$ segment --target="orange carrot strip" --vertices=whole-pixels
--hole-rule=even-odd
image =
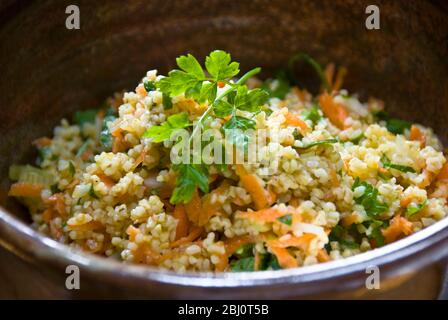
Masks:
[[[140,232],[141,231],[137,228],[131,225],[127,228],[126,233],[128,234],[130,242],[134,242],[136,237]]]
[[[305,102],[307,94],[308,93],[304,90],[302,90],[296,86],[292,88],[292,92],[298,97],[300,101]]]
[[[200,214],[199,221],[198,225],[201,226],[205,225],[209,220],[212,217],[219,214],[222,206],[221,202],[216,201],[212,203],[212,199],[216,196],[222,195],[229,186],[228,182],[224,181],[221,185],[210,193],[206,194],[202,199],[201,206],[202,210]]]
[[[111,135],[114,137],[113,142],[112,148],[112,152],[116,153],[124,150],[126,146],[125,141],[123,135],[124,130],[118,127],[118,128],[115,129],[111,131]]]
[[[8,193],[9,196],[20,197],[40,197],[41,193],[44,188],[44,186],[39,184],[34,184],[26,182],[17,182],[13,184],[12,184]]]
[[[147,91],[146,90],[142,84],[138,85],[136,89],[136,93],[142,96],[146,96],[147,95]]]
[[[51,145],[52,141],[50,138],[46,137],[42,137],[33,141],[32,144],[39,148],[45,147]]]
[[[106,186],[108,189],[112,188],[115,184],[116,182],[111,178],[110,177],[103,174],[97,173],[99,174],[96,174],[100,179]]]
[[[337,72],[335,81],[332,87],[333,92],[334,91],[338,91],[341,89],[345,76],[347,73],[347,69],[343,67],[340,67]]]
[[[285,117],[285,124],[293,126],[298,127],[301,133],[304,134],[309,130],[309,128],[305,121],[302,120],[297,116],[289,112],[284,115]]]
[[[92,150],[89,149],[85,151],[80,155],[82,156],[80,156],[83,161],[87,161],[93,154]]]
[[[179,204],[175,206],[173,216],[178,220],[176,230],[176,238],[174,239],[178,240],[188,235],[189,224],[187,214],[186,214],[184,206],[181,204]]]
[[[322,110],[325,115],[330,121],[335,126],[342,130],[345,128],[345,121],[348,117],[348,113],[345,107],[339,103],[335,103],[332,97],[327,93],[325,93],[320,96],[319,100]]]
[[[400,200],[400,206],[403,208],[409,207],[408,206],[411,202],[412,201],[412,197],[406,197]]]
[[[48,224],[53,218],[55,215],[54,210],[51,208],[47,208],[42,214],[42,218],[44,222]]]
[[[390,222],[390,224],[386,229],[382,230],[383,235],[387,244],[395,241],[398,239],[408,235],[412,233],[413,231],[413,226],[411,222],[410,222],[405,218],[398,215],[393,218]]]
[[[254,271],[258,271],[260,266],[261,260],[261,256],[259,251],[257,250],[255,250],[254,265]]]
[[[194,227],[192,231],[186,236],[182,238],[171,243],[170,244],[170,248],[178,247],[179,246],[190,243],[196,240],[202,233],[204,229],[201,227]]]
[[[185,204],[185,209],[189,220],[194,223],[194,224],[199,225],[202,208],[201,200],[197,189],[194,190],[193,196],[189,203]]]
[[[66,214],[64,197],[63,193],[57,193],[55,194],[54,194],[48,198],[48,202],[52,205],[55,210],[61,217],[65,217]]]
[[[350,214],[349,216],[346,216],[341,219],[341,223],[343,227],[350,227],[350,226],[359,222],[359,218],[358,215],[354,214]]]
[[[331,259],[326,250],[324,249],[320,249],[318,252],[316,257],[318,261],[322,263],[323,262],[327,262],[331,260]]]
[[[415,141],[419,141],[422,148],[423,147],[424,147],[426,143],[426,137],[420,129],[416,125],[412,125],[410,131],[410,140]]]
[[[333,81],[335,70],[335,65],[332,63],[328,63],[330,64],[327,64],[324,71],[325,77],[327,81],[327,82],[331,89],[333,86]]]
[[[159,256],[152,251],[148,243],[146,242],[142,242],[144,243],[139,243],[137,244],[137,248],[132,250],[132,253],[134,257],[134,261],[137,263],[142,263],[151,264],[159,258]],[[130,242],[135,242],[137,236],[141,231],[137,228],[131,225],[127,228],[126,233],[128,234]]]
[[[277,209],[273,208],[266,208],[268,209],[264,209],[256,211],[249,212],[245,212],[238,214],[238,217],[248,219],[265,222],[274,222],[276,219],[285,215],[286,214]]]
[[[299,237],[293,236],[285,239],[271,240],[267,242],[268,246],[273,247],[286,248],[290,247],[294,247],[299,248],[305,251],[307,251],[309,247],[311,241],[316,237],[314,234],[306,233]]]
[[[244,188],[248,191],[251,196],[257,210],[260,210],[269,206],[270,205],[269,200],[272,200],[270,196],[267,192],[263,187],[260,182],[256,176],[252,174],[248,174],[242,165],[236,165],[236,172],[239,176],[242,184]]]
[[[143,164],[144,158],[145,160],[146,153],[145,151],[142,151],[135,161],[131,169],[131,171],[134,171],[142,162]]]
[[[448,161],[446,161],[443,166],[436,178],[436,181],[444,181],[444,180],[448,181]]]
[[[289,252],[286,248],[276,247],[270,247],[271,252],[276,256],[279,263],[282,268],[294,268],[298,267],[298,265],[297,261]]]
[[[80,225],[71,225],[69,224],[68,226],[70,230],[79,231],[92,231],[102,229],[104,228],[104,226],[101,222],[97,221],[90,221],[90,222]]]

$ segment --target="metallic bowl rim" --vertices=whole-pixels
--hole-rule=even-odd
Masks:
[[[125,279],[134,278],[144,283],[152,283],[200,288],[217,288],[256,287],[268,285],[284,285],[313,283],[339,279],[355,274],[366,274],[366,268],[373,265],[384,267],[389,274],[412,271],[448,256],[448,250],[442,250],[448,241],[448,218],[444,219],[405,238],[383,247],[347,258],[326,263],[292,269],[273,271],[265,271],[246,273],[218,273],[194,272],[178,273],[146,266],[122,264],[122,262],[72,250],[66,246],[40,233],[15,217],[0,206],[0,244],[17,254],[21,251],[25,256],[32,256],[38,260],[60,265],[76,265],[94,274],[112,275],[109,280],[122,283]],[[396,267],[398,261],[408,261],[403,263]],[[396,266],[387,269],[391,264]]]

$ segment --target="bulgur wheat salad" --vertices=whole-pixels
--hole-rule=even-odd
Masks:
[[[313,96],[298,85],[290,68],[265,82],[254,77],[261,69],[256,68],[241,76],[238,64],[225,51],[215,50],[206,57],[204,67],[190,54],[176,59],[178,67],[165,77],[157,74],[156,70],[149,71],[134,91],[116,95],[107,100],[107,105],[97,109],[77,112],[71,123],[63,119],[51,138],[41,137],[33,142],[40,154],[35,165],[12,165],[10,171],[11,185],[9,195],[17,198],[29,208],[36,229],[71,247],[131,263],[144,264],[177,271],[256,271],[299,267],[347,257],[386,245],[434,223],[447,215],[448,167],[441,143],[431,129],[388,116],[380,100],[372,99],[365,103],[341,88],[346,70],[330,64],[324,69],[304,53],[294,57],[289,64],[303,63],[314,69],[322,82],[321,91]],[[216,156],[221,149],[226,161],[207,161],[189,148],[198,140],[204,151],[209,140],[215,146],[209,153]],[[178,129],[189,134],[186,139],[172,136]],[[253,145],[257,145],[254,161],[248,161]],[[218,134],[209,139],[204,138],[208,129]],[[172,157],[176,152],[184,157],[175,164]],[[254,144],[263,134],[265,144]],[[180,151],[176,148],[180,139],[184,142]]]

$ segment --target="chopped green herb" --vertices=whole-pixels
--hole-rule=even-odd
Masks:
[[[69,168],[69,174],[73,177],[75,175],[76,171],[75,167],[72,161],[69,161],[69,165],[68,170]]]
[[[55,182],[55,178],[52,173],[42,169],[29,165],[13,165],[9,167],[9,178],[14,181],[25,182],[35,184],[41,184],[46,186],[50,186]]]
[[[390,117],[389,114],[383,111],[378,111],[380,112],[374,113],[375,117],[379,120],[385,121],[386,125],[386,128],[391,132],[395,134],[403,134],[405,130],[406,129],[410,129],[411,125],[411,123],[407,121],[395,118]]]
[[[248,257],[253,256],[253,254],[254,244],[250,243],[249,244],[245,244],[241,246],[236,250],[235,255],[239,258],[244,258]]]
[[[359,178],[357,177],[352,187],[352,191],[359,187],[364,187],[364,191],[362,195],[357,198],[355,198],[355,202],[363,206],[366,212],[369,217],[374,217],[381,213],[382,213],[388,210],[388,204],[382,203],[378,200],[378,190],[366,181],[361,182]]]
[[[144,87],[147,92],[153,91],[156,90],[156,85],[154,81],[152,81],[148,80],[144,82]]]
[[[295,140],[302,140],[303,138],[303,136],[297,128],[295,128],[293,132],[293,136]]]
[[[105,116],[103,120],[102,129],[99,140],[101,145],[103,146],[106,151],[108,151],[112,149],[112,137],[111,133],[107,124],[116,120],[116,116],[112,114],[110,114],[111,112]]]
[[[93,146],[93,143],[91,139],[87,139],[81,146],[78,150],[76,154],[76,157],[81,157],[87,150]]]
[[[234,272],[243,272],[254,271],[255,262],[255,258],[253,257],[247,257],[235,261],[230,264],[230,269]]]
[[[322,118],[320,114],[319,113],[318,108],[315,106],[312,107],[303,111],[302,114],[305,120],[309,120],[312,121],[313,125],[316,125],[321,118]]]
[[[263,270],[277,270],[281,269],[281,268],[275,255],[268,253],[264,254],[261,256],[259,270],[265,271]]]
[[[381,159],[382,164],[384,168],[391,168],[405,173],[409,172],[414,173],[416,172],[412,167],[391,163],[389,159],[385,156],[384,155]]]
[[[91,197],[96,199],[100,198],[96,195],[93,185],[94,184],[90,184],[89,195]]]
[[[406,213],[407,217],[410,217],[416,214],[422,210],[427,206],[427,201],[426,199],[423,203],[414,205],[409,205],[406,210]]]
[[[38,153],[39,161],[40,163],[45,160],[47,159],[50,160],[55,160],[56,158],[55,154],[54,156],[53,154],[51,146],[45,146],[47,147],[42,147],[37,149]]]
[[[314,147],[320,145],[330,145],[338,142],[338,140],[336,139],[329,139],[325,140],[322,140],[309,143],[301,147],[297,147],[301,149],[306,149]]]
[[[368,221],[364,222],[365,227],[371,229],[371,232],[368,238],[375,241],[376,248],[384,245],[385,244],[385,240],[381,230],[382,230],[382,228],[385,224],[385,222],[378,220],[373,219],[373,220]]]
[[[87,123],[94,123],[96,119],[97,111],[98,110],[88,110],[84,111],[79,111],[75,112],[73,120],[74,123],[80,126],[82,126]]]
[[[361,134],[354,138],[349,141],[356,145],[359,144],[360,141],[365,138],[365,136],[362,132]]]
[[[276,219],[280,222],[289,226],[293,225],[292,224],[292,214],[287,214],[283,216],[282,216]]]
[[[290,82],[285,71],[282,71],[278,73],[274,79],[267,79],[260,88],[264,89],[268,93],[270,97],[274,97],[280,99],[284,99],[287,94],[290,90]]]

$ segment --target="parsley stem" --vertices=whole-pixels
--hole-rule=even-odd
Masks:
[[[203,122],[211,112],[213,109],[216,102],[221,100],[233,91],[239,86],[243,84],[251,77],[260,72],[261,72],[261,68],[258,67],[251,70],[246,73],[236,82],[234,86],[232,86],[226,90],[218,97],[210,105],[204,113],[203,113],[194,127],[191,135],[189,139],[189,145],[193,140],[193,139]]]

